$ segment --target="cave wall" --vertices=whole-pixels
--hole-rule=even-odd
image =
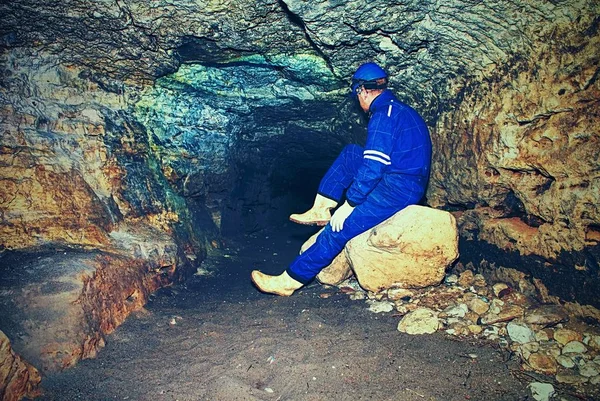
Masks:
[[[442,113],[435,127],[435,157],[428,199],[432,206],[457,210],[464,241],[481,241],[490,251],[481,257],[498,262],[500,254],[507,256],[502,263],[525,270],[535,277],[544,278],[553,292],[563,298],[600,306],[597,292],[600,285],[600,241],[598,197],[600,190],[600,88],[597,81],[600,70],[600,42],[598,16],[584,14],[540,32],[539,41],[527,57],[519,56],[485,76],[484,80],[464,85],[456,109]]]

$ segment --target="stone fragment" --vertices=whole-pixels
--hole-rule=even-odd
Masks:
[[[517,305],[526,308],[532,304],[531,299],[522,293],[517,291],[512,291],[506,295],[501,297],[502,301],[508,304]]]
[[[559,323],[568,321],[568,314],[564,307],[557,305],[544,305],[526,311],[524,318],[524,322],[542,326],[553,326]]]
[[[464,320],[469,323],[476,323],[479,319],[480,316],[477,313],[470,311],[465,314]]]
[[[465,270],[465,271],[461,273],[458,279],[458,283],[461,287],[468,288],[472,285],[473,285],[474,279],[474,274],[472,270]]]
[[[593,385],[599,385],[600,383],[600,375],[596,376],[594,376],[589,379],[589,383]]]
[[[397,329],[401,332],[413,335],[424,334],[430,334],[436,332],[439,328],[439,320],[435,311],[425,308],[419,308],[405,315],[399,323]]]
[[[470,310],[478,314],[478,315],[482,315],[488,311],[490,307],[490,305],[486,302],[480,298],[476,297],[471,300],[467,304]]]
[[[468,308],[467,305],[463,304],[459,304],[459,305],[449,307],[443,311],[443,313],[444,317],[448,317],[463,318],[466,314],[468,312]]]
[[[536,353],[532,353],[527,360],[529,366],[534,370],[541,373],[551,375],[556,374],[557,370],[557,363],[555,359],[551,356],[541,352]]]
[[[545,330],[540,330],[535,333],[536,341],[541,341],[539,342],[548,341],[552,338],[553,338],[553,334],[552,330],[548,329],[543,329]]]
[[[483,275],[481,274],[477,274],[473,276],[473,281],[472,285],[476,287],[486,287],[487,285],[487,283]]]
[[[552,396],[554,395],[555,391],[552,385],[548,383],[532,382],[528,386],[532,394],[533,399],[537,401],[549,401]]]
[[[497,339],[499,336],[499,331],[498,327],[492,326],[487,326],[483,331],[483,335],[491,340]]]
[[[509,287],[507,284],[503,283],[496,283],[492,287],[494,295],[497,297],[499,297],[501,293],[509,288]]]
[[[562,366],[569,369],[575,367],[575,363],[571,357],[564,355],[560,355],[556,357],[557,362]]]
[[[522,317],[524,310],[520,306],[514,305],[508,305],[501,310],[499,314],[489,313],[483,316],[480,320],[482,324],[491,324],[510,321],[516,318]]]
[[[502,308],[504,305],[504,301],[503,301],[499,299],[493,299],[490,304],[489,313],[494,314],[498,314],[501,312]]]
[[[372,312],[375,313],[390,312],[395,309],[394,308],[394,304],[390,302],[384,301],[369,301],[370,305],[368,309]]]
[[[483,327],[479,325],[472,324],[467,326],[469,330],[472,334],[476,335],[480,334],[483,330]]]
[[[575,374],[574,374],[567,372],[562,372],[557,374],[556,375],[556,379],[559,383],[568,384],[582,384],[587,382],[588,378]]]
[[[512,341],[522,344],[529,343],[535,341],[535,334],[526,324],[518,322],[512,321],[508,323],[507,328],[508,334]]]
[[[554,338],[559,344],[564,345],[572,341],[578,341],[578,342],[582,341],[582,335],[579,333],[569,329],[560,328],[554,331]]]
[[[458,280],[458,276],[456,274],[452,274],[448,276],[447,276],[444,281],[446,284],[451,285],[457,284]]]
[[[578,341],[572,341],[568,343],[562,348],[562,354],[582,354],[587,352],[587,349],[584,344]]]
[[[355,275],[363,288],[376,292],[389,288],[421,288],[441,283],[444,277],[446,268],[458,257],[458,232],[455,219],[449,212],[421,206],[411,205],[402,210],[384,222],[351,240],[346,246],[347,255]]]
[[[579,366],[579,373],[581,376],[588,377],[598,376],[600,373],[600,366],[599,366],[592,362],[587,362],[581,366]]]
[[[538,352],[540,348],[538,343],[536,342],[529,342],[531,343],[527,343],[519,345],[518,350],[519,353],[522,357],[525,360],[530,359],[529,358],[533,352],[534,353]]]
[[[403,298],[410,298],[414,297],[414,292],[408,289],[398,288],[390,288],[387,292],[387,298],[390,300],[394,301],[399,300]]]
[[[589,340],[588,342],[588,346],[596,350],[599,350],[600,352],[600,336],[596,335],[591,335]]]
[[[546,353],[547,353],[556,359],[557,357],[561,355],[561,349],[559,345],[557,344],[550,344],[550,346],[545,346],[544,349]]]
[[[523,278],[518,281],[519,292],[528,296],[536,296],[536,289],[534,285],[528,280],[524,278]]]
[[[352,300],[363,300],[366,298],[366,294],[364,292],[358,291],[357,292],[351,293],[349,297],[351,301]]]

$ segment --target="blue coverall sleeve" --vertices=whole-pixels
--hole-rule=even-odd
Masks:
[[[394,119],[391,112],[391,105],[380,112],[374,113],[369,122],[367,130],[367,141],[363,157],[363,162],[358,171],[353,182],[347,191],[346,196],[348,203],[352,206],[356,206],[364,202],[369,194],[379,182],[383,176],[385,170],[391,163],[390,157],[394,144]]]

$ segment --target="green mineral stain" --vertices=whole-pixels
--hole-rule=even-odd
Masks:
[[[184,65],[176,72],[168,76],[163,77],[156,82],[156,87],[166,88],[183,92],[197,91],[224,97],[238,97],[252,100],[271,99],[285,97],[296,97],[302,100],[319,100],[342,94],[340,90],[346,90],[346,85],[335,76],[322,58],[310,54],[280,55],[267,56],[254,54],[230,60],[229,62],[212,65]]]

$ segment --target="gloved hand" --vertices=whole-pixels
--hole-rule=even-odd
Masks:
[[[344,204],[337,209],[333,215],[330,220],[330,224],[334,232],[338,232],[342,230],[344,223],[347,218],[352,212],[355,209],[347,203],[349,202],[344,202]]]

